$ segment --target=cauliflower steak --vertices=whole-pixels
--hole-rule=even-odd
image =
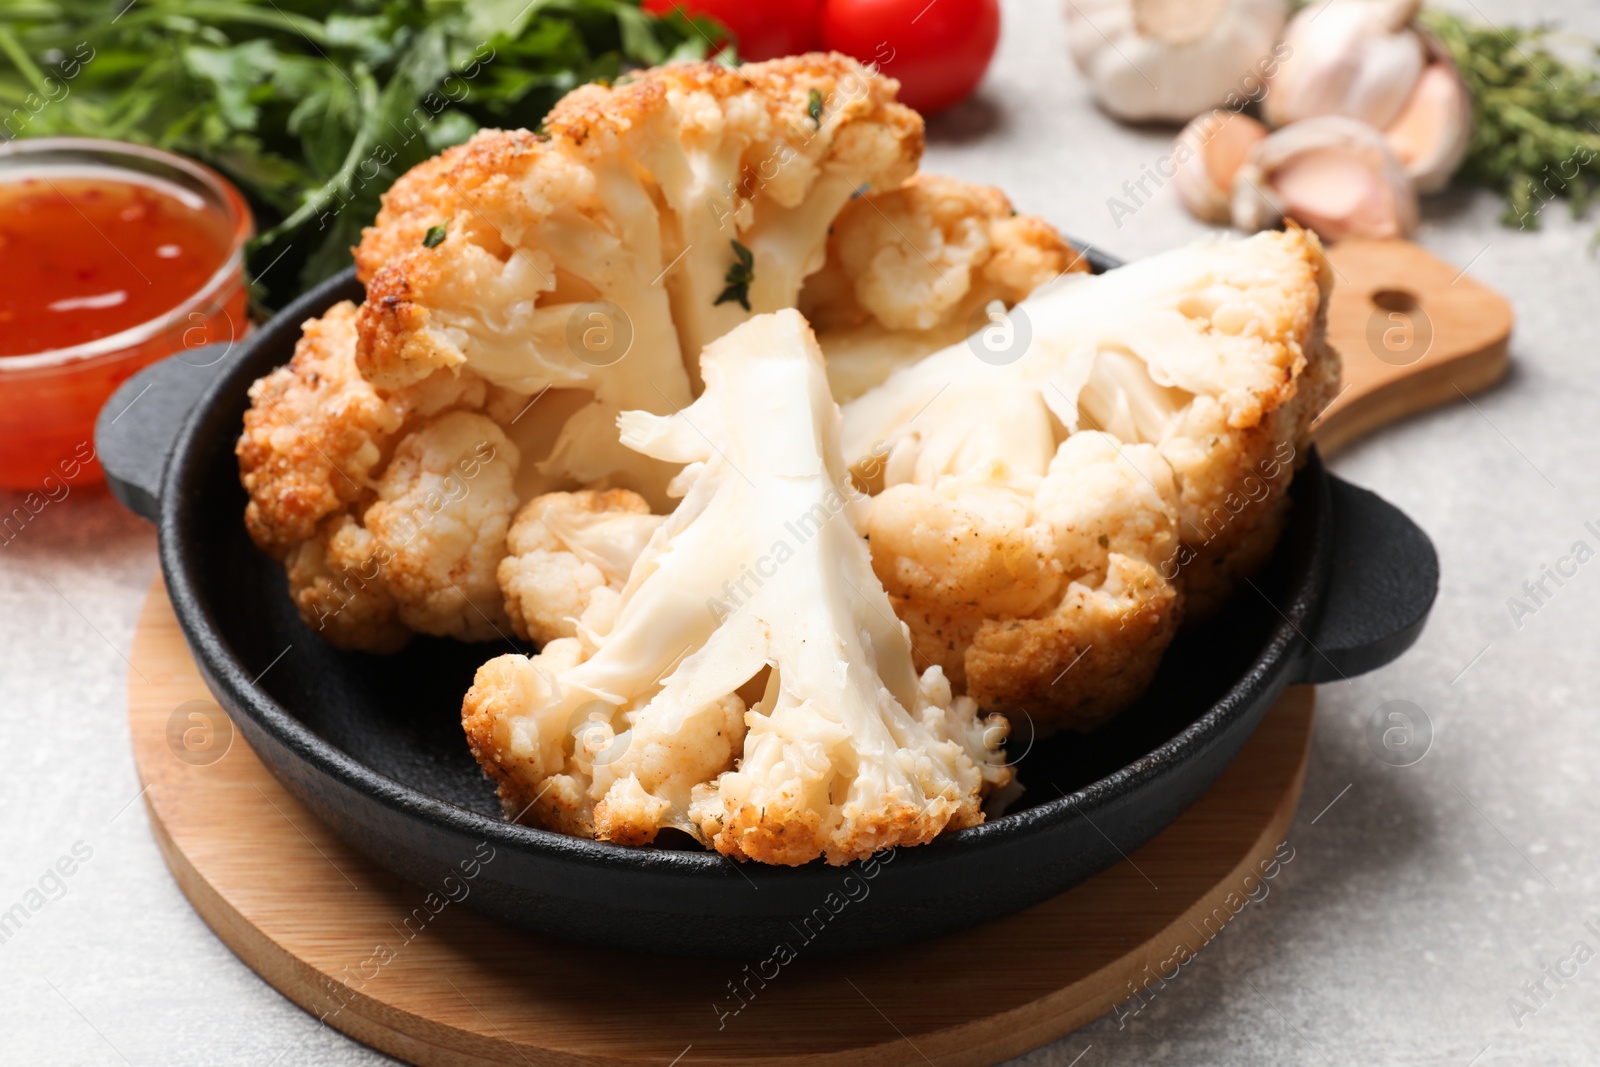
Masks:
[[[1292,231],[1190,246],[1092,277],[1067,277],[1025,299],[1011,313],[1014,344],[987,348],[980,334],[903,369],[844,408],[844,452],[858,479],[875,493],[865,519],[875,568],[923,652],[983,708],[1024,710],[1042,727],[1092,728],[1136,698],[1148,684],[1181,618],[1207,616],[1269,555],[1285,520],[1288,483],[1308,441],[1310,425],[1338,387],[1338,356],[1325,344],[1324,319],[1331,274],[1314,236]]]
[[[584,85],[560,100],[539,131],[487,131],[399,179],[356,255],[369,280],[360,323],[359,366],[378,385],[401,387],[443,368],[466,367],[496,384],[530,396],[549,386],[590,389],[594,403],[572,416],[544,467],[582,484],[608,477],[662,504],[669,467],[618,445],[614,423],[621,410],[676,411],[691,402],[700,350],[751,315],[795,306],[804,278],[823,266],[829,227],[850,198],[863,189],[894,188],[914,172],[922,149],[922,120],[893,99],[897,86],[842,55],[806,55],[730,69],[710,62],[647,70],[614,86]],[[425,234],[444,225],[444,240],[428,244]]]
[[[670,826],[731,857],[793,866],[819,858],[840,865],[892,846],[925,843],[942,832],[982,822],[982,795],[1011,778],[1000,750],[1007,725],[999,716],[981,719],[972,700],[955,696],[937,664],[918,672],[905,626],[896,619],[852,519],[863,500],[851,486],[839,446],[839,412],[829,392],[820,351],[803,317],[792,309],[753,318],[703,350],[704,395],[679,414],[624,413],[621,438],[627,447],[684,467],[674,485],[684,499],[651,536],[613,603],[531,657],[503,655],[482,666],[463,704],[463,723],[475,757],[498,784],[507,813],[565,833],[642,844]],[[540,503],[538,514],[632,514],[627,500]]]

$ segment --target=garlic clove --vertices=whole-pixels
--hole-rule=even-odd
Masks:
[[[1248,232],[1268,228],[1289,217],[1331,242],[1346,237],[1401,237],[1416,227],[1418,215],[1416,191],[1381,133],[1362,122],[1341,116],[1324,116],[1288,125],[1256,144],[1237,175],[1233,193],[1233,222]]]
[[[1274,127],[1325,115],[1343,115],[1361,120],[1381,130],[1393,122],[1407,102],[1427,60],[1427,49],[1421,36],[1410,26],[1420,0],[1332,0],[1302,9],[1289,23],[1283,43],[1288,53],[1269,81],[1262,112]]]
[[[1385,137],[1419,193],[1434,192],[1444,187],[1466,156],[1472,136],[1473,110],[1470,92],[1453,64],[1446,60],[1436,60],[1426,68],[1401,112],[1384,131]]]
[[[1269,135],[1267,128],[1253,118],[1236,112],[1216,110],[1195,118],[1179,135],[1172,154],[1176,169],[1173,180],[1178,196],[1192,214],[1205,221],[1225,224],[1231,220],[1233,180],[1254,145]]]
[[[1065,0],[1069,47],[1075,63],[1086,79],[1098,105],[1123,122],[1184,121],[1218,106],[1238,110],[1259,93],[1276,66],[1276,41],[1288,18],[1289,0]]]

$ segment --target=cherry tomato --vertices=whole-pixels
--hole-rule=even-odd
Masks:
[[[980,83],[997,46],[1001,19],[997,0],[824,0],[822,15],[822,46],[873,64],[902,83],[900,100],[927,115],[942,110],[964,100]]]
[[[818,47],[822,0],[644,0],[643,9],[652,14],[666,14],[678,9],[682,14],[707,16],[721,23],[735,36],[741,60],[758,61],[810,51]]]

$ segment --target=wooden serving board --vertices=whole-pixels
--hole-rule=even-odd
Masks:
[[[1314,702],[1310,688],[1289,690],[1211,791],[1166,830],[1119,864],[1053,900],[984,927],[893,951],[830,959],[799,958],[758,982],[739,963],[636,956],[570,944],[501,926],[452,901],[433,915],[424,890],[399,881],[346,846],[279,787],[213,702],[192,661],[159,578],[150,591],[134,637],[128,694],[133,749],[155,838],[186,897],[222,940],[273,986],[332,1027],[419,1065],[805,1065],[990,1065],[1063,1036],[1115,1007],[1131,1013],[1200,950],[1293,855],[1284,843],[1298,800],[1309,750]],[[1318,423],[1317,439],[1325,455],[1382,424],[1488,386],[1505,372],[1512,311],[1503,299],[1408,242],[1351,241],[1329,251],[1337,278],[1328,331],[1343,355],[1347,387]],[[201,730],[199,755],[184,732]],[[758,992],[735,999],[729,983]]]
[[[1344,391],[1324,413],[1315,430],[1318,447],[1325,457],[1380,426],[1485,389],[1500,379],[1509,367],[1508,343],[1515,315],[1507,299],[1409,241],[1346,240],[1330,247],[1326,255],[1336,274],[1328,318],[1328,336],[1342,356]]]

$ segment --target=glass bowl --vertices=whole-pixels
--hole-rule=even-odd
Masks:
[[[212,169],[179,155],[141,145],[90,138],[53,137],[0,143],[0,185],[41,177],[116,179],[123,175],[137,184],[173,187],[197,199],[227,239],[225,259],[207,281],[164,313],[116,333],[72,346],[27,354],[0,356],[0,488],[35,491],[27,496],[54,499],[61,486],[97,482],[102,476],[93,448],[93,428],[99,410],[118,385],[143,367],[163,358],[242,338],[249,327],[243,250],[253,231],[252,213],[239,191]],[[222,348],[195,356],[208,363],[221,358]],[[0,272],[27,271],[27,264],[15,263]]]

